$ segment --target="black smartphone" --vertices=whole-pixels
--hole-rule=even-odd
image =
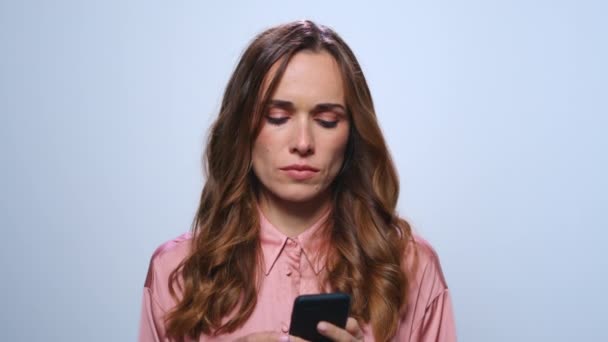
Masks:
[[[344,328],[348,319],[350,307],[350,295],[343,293],[330,293],[326,294],[304,295],[299,296],[295,299],[291,319],[289,335],[297,336],[312,342],[331,342],[331,340],[318,333],[317,328],[317,324],[321,321],[325,321],[333,324],[339,327]]]

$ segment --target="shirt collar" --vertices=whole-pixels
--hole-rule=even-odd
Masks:
[[[313,225],[297,236],[290,239],[297,242],[302,248],[306,259],[317,276],[325,266],[326,256],[322,251],[323,247],[322,228],[327,218],[330,211],[326,211]],[[260,219],[260,239],[264,262],[264,274],[268,276],[290,238],[278,230],[265,216],[260,209],[258,210]]]

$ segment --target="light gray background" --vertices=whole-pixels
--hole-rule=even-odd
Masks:
[[[444,1],[345,3],[318,1],[213,2],[190,1],[0,1],[0,114],[1,339],[7,341],[131,341],[136,339],[143,283],[150,255],[159,244],[189,229],[203,181],[200,160],[207,129],[219,107],[222,91],[241,51],[255,34],[272,25],[306,17],[334,27],[354,49],[368,78],[380,120],[403,181],[399,210],[438,250],[453,296],[460,341],[608,341],[606,308],[608,201],[607,107],[608,7],[604,1]]]

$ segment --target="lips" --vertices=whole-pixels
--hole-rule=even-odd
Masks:
[[[290,165],[279,169],[287,174],[286,175],[295,180],[305,180],[311,178],[319,172],[320,170],[308,165],[296,164],[293,165]]]
[[[317,172],[320,170],[311,166],[303,164],[293,164],[295,165],[290,165],[279,169],[286,171],[290,170],[301,171],[308,171]]]

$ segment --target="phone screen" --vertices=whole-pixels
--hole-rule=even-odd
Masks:
[[[343,293],[329,293],[327,294],[305,295],[299,296],[295,299],[292,314],[289,335],[297,336],[312,342],[330,342],[331,340],[319,334],[316,327],[320,321],[326,321],[344,329],[349,314],[350,304],[350,295]]]

